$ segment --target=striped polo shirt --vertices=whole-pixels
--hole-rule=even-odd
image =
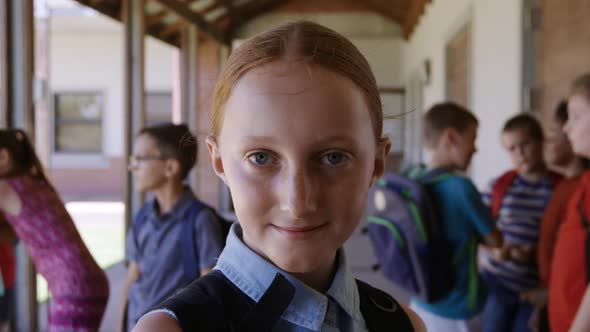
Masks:
[[[537,246],[539,238],[540,224],[544,211],[552,195],[552,183],[548,176],[537,182],[530,182],[518,175],[503,198],[497,222],[497,226],[504,236],[504,241],[512,244]],[[500,261],[490,255],[485,255],[482,259],[482,269],[498,278],[503,285],[512,290],[519,291],[535,288],[539,282],[537,263],[524,263],[511,260]],[[496,181],[493,181],[489,189],[483,196],[484,202],[491,207],[491,189]]]

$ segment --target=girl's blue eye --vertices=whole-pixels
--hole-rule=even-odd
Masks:
[[[332,152],[325,154],[322,158],[322,163],[325,164],[332,166],[337,166],[345,162],[348,158],[345,154],[338,152]]]
[[[268,164],[273,161],[272,160],[271,156],[267,153],[263,152],[256,152],[248,156],[248,159],[253,163],[257,165],[263,166]]]

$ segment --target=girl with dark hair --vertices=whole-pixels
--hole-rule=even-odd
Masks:
[[[0,133],[0,198],[0,212],[12,227],[18,237],[24,244],[38,271],[47,281],[52,297],[49,307],[48,331],[98,331],[107,302],[109,291],[107,278],[87,249],[61,199],[43,172],[42,166],[26,134],[22,130],[2,129]]]

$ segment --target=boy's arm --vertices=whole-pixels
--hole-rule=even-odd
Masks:
[[[468,218],[471,220],[477,231],[483,238],[483,244],[489,247],[496,248],[500,248],[503,243],[503,236],[496,226],[491,214],[489,207],[485,203],[489,200],[486,200],[487,194],[482,195],[468,179],[465,179],[464,188],[461,188],[462,198],[465,214],[466,212]]]
[[[528,263],[529,262],[534,263],[537,259],[537,247],[533,245],[513,245],[510,249],[510,258],[516,261]]]
[[[491,233],[483,237],[483,241],[486,246],[494,248],[498,248],[502,247],[503,243],[503,239],[502,234],[499,230],[499,229],[494,226],[494,227]]]
[[[586,290],[581,304],[578,310],[572,326],[569,332],[585,332],[590,331],[590,286],[588,286]]]
[[[125,248],[126,259],[128,263],[127,270],[127,277],[124,284],[122,293],[121,312],[119,328],[122,329],[126,324],[126,318],[129,290],[132,285],[137,281],[141,273],[139,265],[140,256],[138,252],[138,248],[134,234],[134,226],[132,225],[129,229],[126,239]],[[127,331],[121,331],[126,332],[130,330],[131,326],[127,326]]]
[[[122,296],[121,321],[120,327],[122,328],[127,323],[125,322],[126,316],[127,306],[129,289],[134,282],[136,282],[140,275],[140,271],[139,266],[136,262],[129,262],[127,276],[123,289]],[[127,327],[128,330],[131,327]]]
[[[200,273],[202,275],[209,273],[215,265],[218,258],[225,245],[225,241],[218,216],[213,211],[206,209],[199,213],[195,224],[196,226],[196,242]]]

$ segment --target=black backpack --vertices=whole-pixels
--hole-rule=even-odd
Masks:
[[[196,280],[160,305],[157,309],[164,309],[171,310],[176,316],[183,331],[211,331],[270,332],[279,320],[281,315],[287,308],[295,293],[295,288],[284,276],[278,273],[268,289],[257,304],[236,286],[220,270],[215,270],[210,273]],[[382,332],[395,330],[397,332],[413,332],[414,328],[408,316],[399,304],[388,294],[356,279],[360,297],[360,309],[370,332]]]

